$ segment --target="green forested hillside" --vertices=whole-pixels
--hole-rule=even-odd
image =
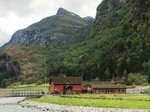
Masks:
[[[127,78],[129,73],[133,73],[133,75],[140,74],[150,75],[149,60],[150,62],[150,15],[149,17],[150,11],[149,12],[150,3],[148,0],[144,1],[138,0],[120,0],[122,1],[117,0],[111,1],[113,0],[104,0],[97,9],[97,14],[95,23],[91,32],[91,34],[87,41],[82,44],[67,51],[68,52],[64,57],[63,63],[61,69],[63,70],[58,73],[64,73],[68,75],[76,75],[83,76],[83,78],[87,80],[90,79],[95,79],[96,77],[102,80],[118,79]],[[49,65],[51,65],[51,61],[49,61]],[[53,72],[50,68],[50,70],[53,75]],[[59,68],[56,70],[60,70]]]

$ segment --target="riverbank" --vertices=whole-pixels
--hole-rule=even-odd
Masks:
[[[25,102],[21,102],[20,105],[23,107],[29,108],[33,108],[33,107],[37,109],[42,109],[43,111],[54,112],[150,112],[150,109],[130,109],[114,108],[99,108],[93,107],[77,106],[70,106],[55,104],[44,103],[29,101],[23,101]]]
[[[27,97],[2,97],[4,98],[0,97],[0,105],[4,105],[17,104],[20,102],[24,101],[26,98]]]
[[[25,99],[25,97],[4,97],[6,98],[2,97],[4,98],[0,97],[0,112],[43,112],[43,110],[41,109],[37,109],[34,107],[29,108],[20,106],[18,103],[24,101]],[[50,111],[46,111],[44,112],[48,112]]]

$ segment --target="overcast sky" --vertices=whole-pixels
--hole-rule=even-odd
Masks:
[[[31,24],[36,22],[42,19],[42,18],[56,14],[57,11],[59,7],[62,7],[81,16],[81,17],[90,16],[95,17],[96,13],[96,9],[99,4],[100,4],[102,0],[0,0],[0,46],[9,41],[11,37],[12,34],[19,29],[22,29],[30,25]]]

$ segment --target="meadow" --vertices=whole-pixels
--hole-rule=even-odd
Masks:
[[[137,95],[125,94],[126,95],[113,94],[115,95],[111,94],[112,95],[106,94],[89,94],[85,95],[64,95],[61,97],[54,97],[38,98],[30,99],[30,101],[42,102],[47,103],[57,104],[66,105],[81,106],[98,107],[115,108],[121,108],[138,109],[150,109],[150,95]]]
[[[21,84],[17,85],[11,85],[10,87],[4,88],[0,88],[0,90],[37,90],[48,91],[48,89],[49,85],[47,84],[25,84],[19,85]]]
[[[150,101],[150,95],[144,95],[138,94],[140,95],[136,94],[137,95],[131,94],[84,94],[80,95],[63,95],[62,97],[70,98],[74,98],[87,99],[102,99],[117,100],[129,100],[144,101]]]

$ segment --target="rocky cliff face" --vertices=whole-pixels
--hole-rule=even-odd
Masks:
[[[88,16],[83,18],[85,22],[89,24],[93,24],[94,20],[92,17]]]
[[[40,29],[38,30],[31,30],[33,31],[25,30],[20,30],[18,31],[14,34],[13,34],[12,38],[9,43],[12,45],[22,45],[20,44],[29,45],[47,45],[51,43],[53,43],[54,39],[56,42],[57,38],[52,36],[46,37],[42,37],[44,38],[39,37],[39,34],[44,31],[41,31]]]
[[[56,14],[57,15],[63,15],[67,16],[74,17],[81,19],[82,18],[78,15],[72,12],[68,11],[67,10],[63,8],[59,8]],[[83,20],[82,19],[82,21],[83,21]]]
[[[26,28],[15,32],[12,37],[10,41],[1,48],[1,49],[8,48],[13,45],[22,45],[20,44],[29,45],[36,45],[40,46],[49,45],[56,45],[61,46],[70,44],[79,43],[85,39],[88,35],[90,31],[90,28],[94,20],[92,17],[84,18],[82,18],[76,14],[73,13],[62,8],[59,8],[56,15],[49,17],[45,18],[37,23],[33,24]]]

